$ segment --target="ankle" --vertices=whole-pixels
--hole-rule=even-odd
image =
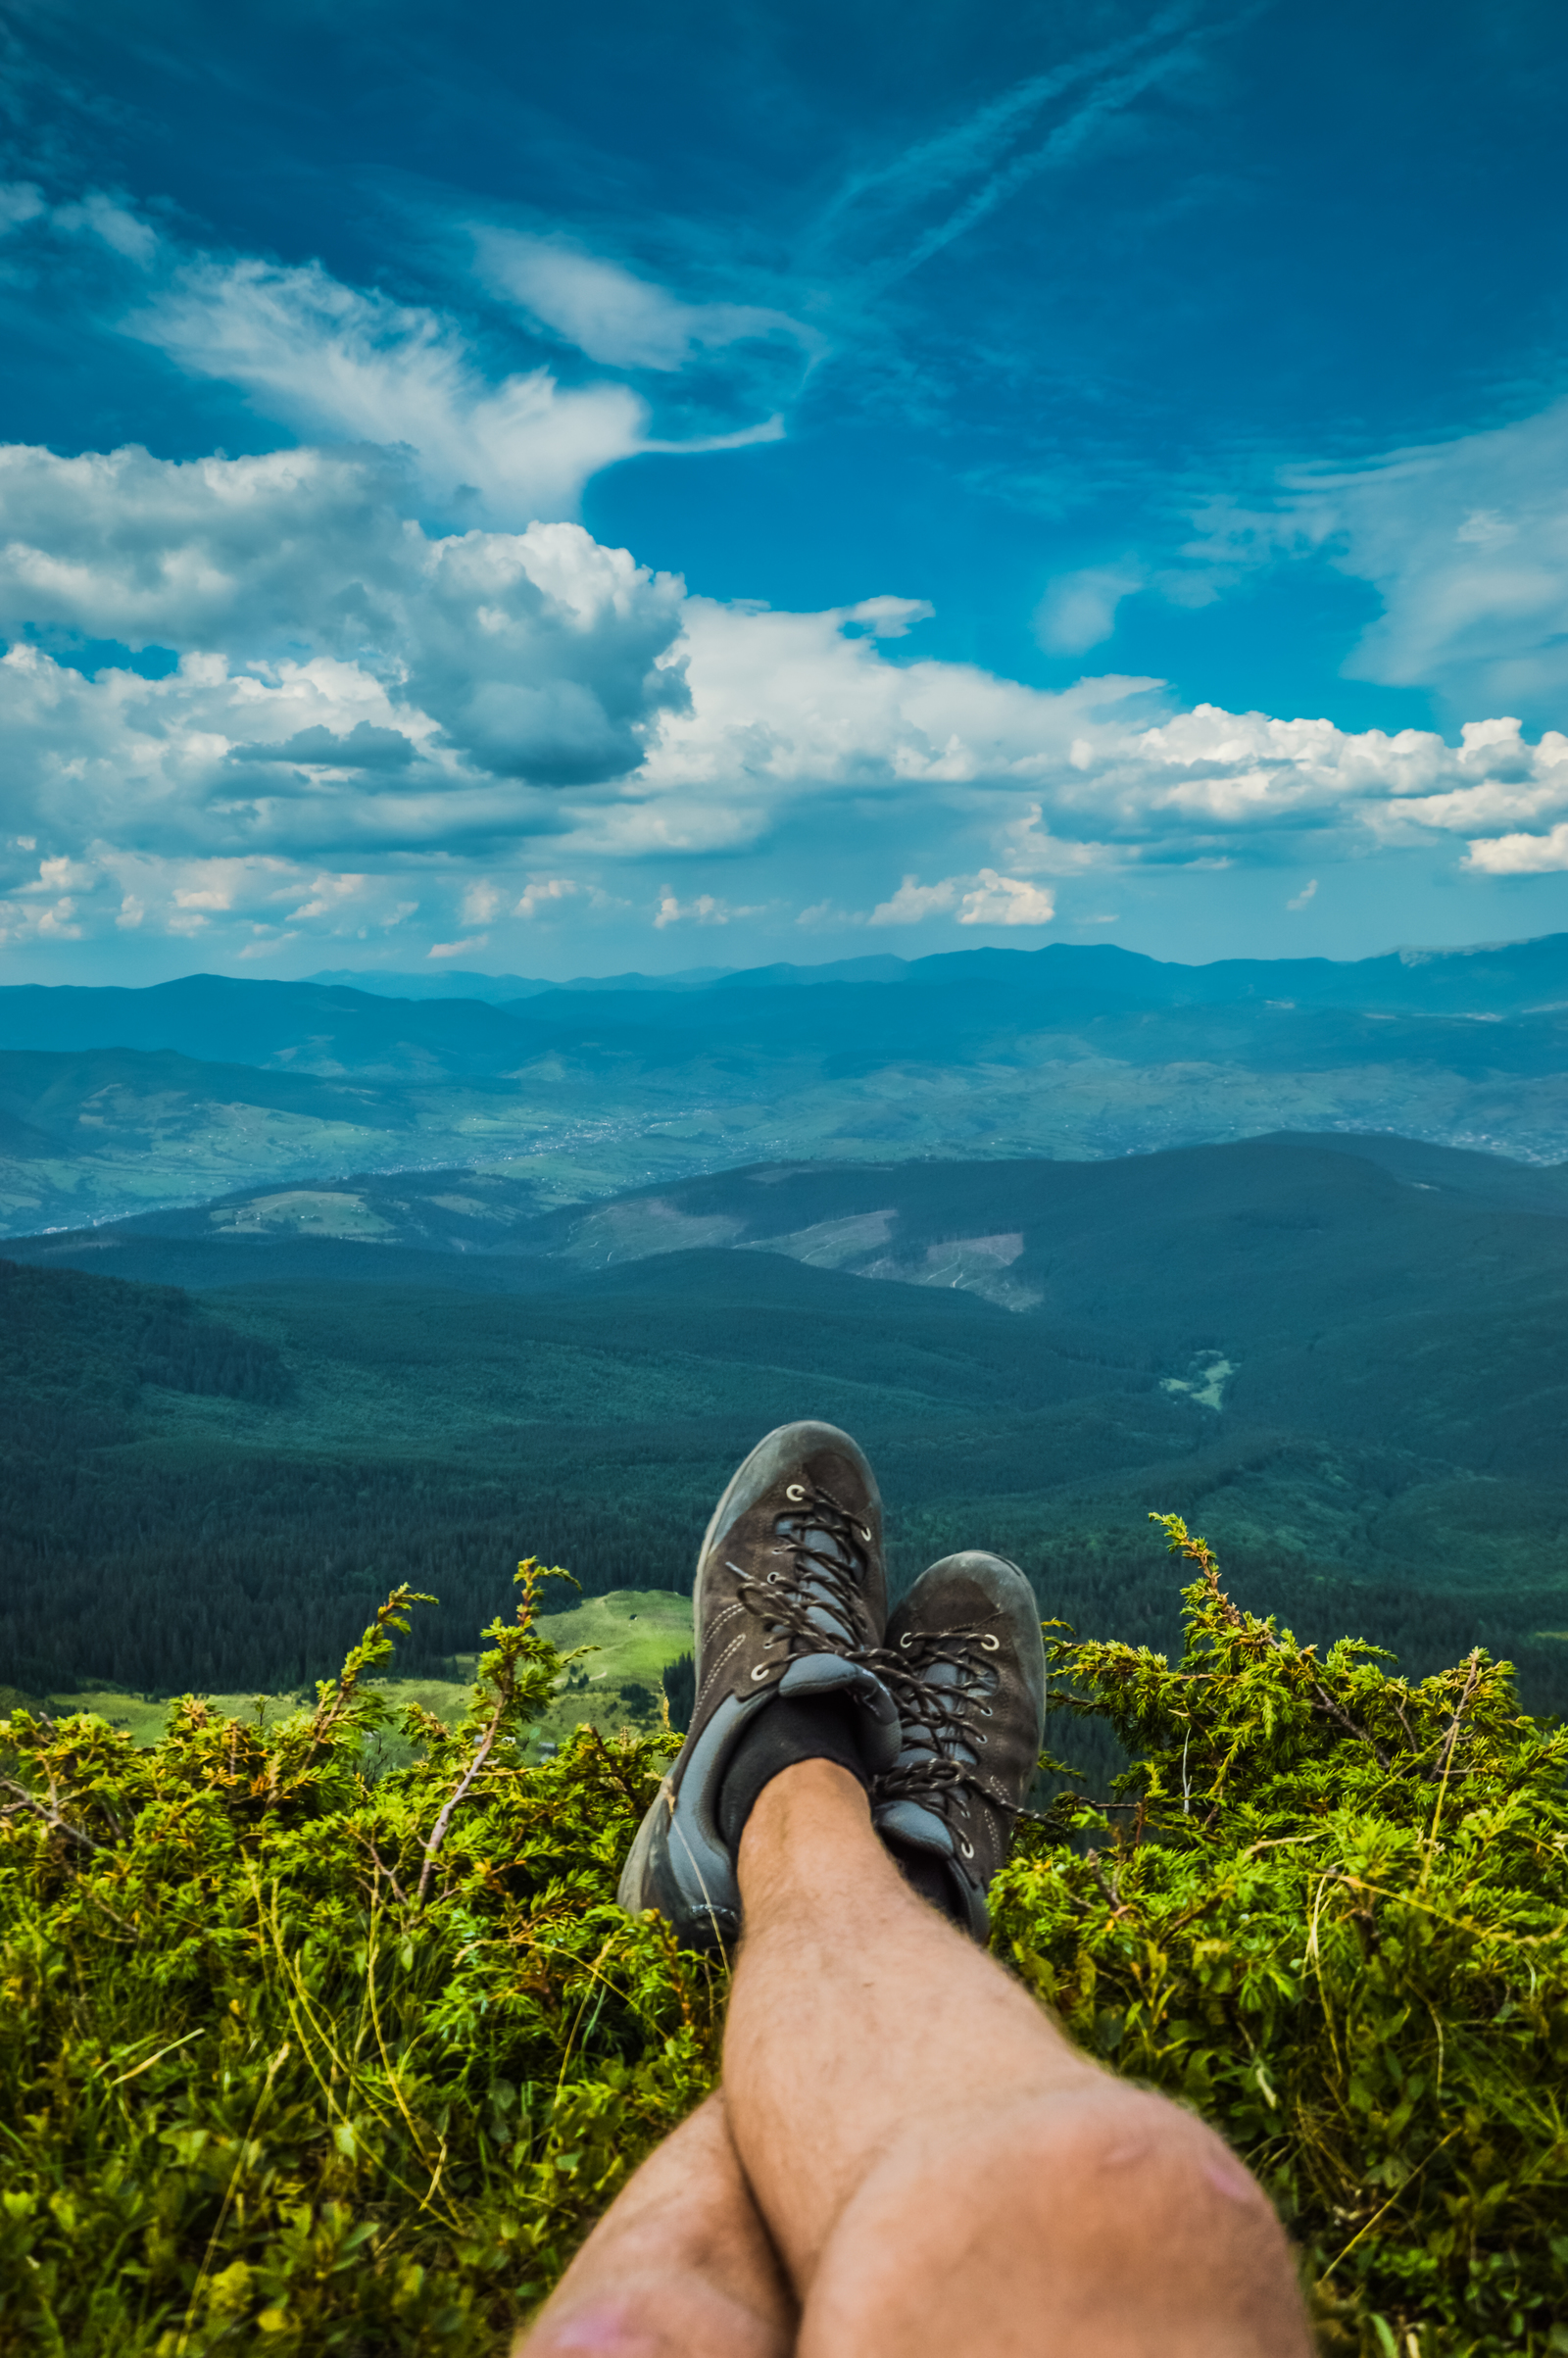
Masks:
[[[832,1766],[867,1792],[871,1778],[861,1749],[858,1710],[840,1693],[806,1698],[780,1695],[760,1712],[743,1735],[724,1773],[716,1814],[719,1831],[732,1859],[736,1856],[747,1825],[760,1800],[782,1776],[803,1766]]]
[[[859,1881],[883,1868],[897,1874],[872,1829],[867,1791],[851,1771],[819,1757],[795,1763],[775,1776],[762,1791],[748,1818],[735,1858],[748,1914],[764,1894],[784,1893],[802,1876],[817,1895],[839,1867]]]

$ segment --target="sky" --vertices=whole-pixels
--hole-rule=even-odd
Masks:
[[[348,968],[567,975],[1103,940],[1167,958],[1363,954],[1568,930],[1568,30],[1553,0],[964,7],[958,0],[695,0],[568,11],[400,0],[23,0],[0,15],[0,981],[150,983],[192,969],[281,978]]]

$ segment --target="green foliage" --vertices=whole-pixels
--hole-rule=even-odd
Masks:
[[[516,1617],[490,1625],[465,1724],[405,1712],[412,1765],[372,1776],[387,1702],[371,1684],[417,1597],[399,1588],[312,1709],[258,1727],[184,1701],[161,1744],[140,1751],[99,1720],[13,1712],[0,1736],[0,2284],[9,2352],[169,2358],[219,2350],[497,2353],[637,2160],[703,2093],[716,2071],[723,1973],[613,1905],[618,1867],[675,1740],[577,1733],[544,1765],[525,1765],[522,1737],[573,1667],[537,1629],[541,1566],[528,1560]],[[1357,1643],[1318,1652],[1229,1602],[1207,1547],[1167,1517],[1171,1546],[1196,1563],[1180,1662],[1121,1643],[1059,1643],[1061,1695],[1104,1758],[1113,1739],[1134,1758],[1115,1795],[1068,1792],[1021,1836],[994,1890],[998,1950],[1108,2066],[1166,2090],[1213,2119],[1265,2180],[1302,2251],[1327,2351],[1364,2358],[1544,2358],[1568,2345],[1557,2319],[1568,2241],[1568,2152],[1559,2094],[1568,2058],[1568,1735],[1519,1715],[1507,1669],[1481,1655],[1413,1685]]]
[[[524,1768],[518,1733],[546,1701],[564,1663],[533,1628],[541,1571],[528,1563],[517,1619],[489,1628],[466,1724],[455,1731],[416,1707],[406,1717],[419,1756],[371,1785],[365,1755],[387,1705],[365,1685],[416,1598],[401,1589],[310,1712],[267,1728],[230,1722],[190,1700],[150,1752],[87,1717],[51,1724],[20,1711],[0,1727],[6,1756],[0,1839],[0,2290],[9,2349],[169,2358],[236,2345],[297,2352],[495,2350],[640,2155],[710,2085],[720,1992],[709,1966],[612,1905],[617,1867],[671,1747],[664,1735],[608,1744],[586,1730],[545,1767]]]
[[[1117,1643],[1057,1644],[1071,1710],[1102,1715],[1135,1758],[1112,1802],[1059,1797],[1043,1826],[1026,1829],[994,1892],[999,1946],[1089,2049],[1214,2120],[1263,2179],[1307,2256],[1329,2350],[1440,2354],[1568,2349],[1560,2293],[1568,2255],[1568,2138],[1561,2105],[1568,2038],[1568,1734],[1520,1715],[1509,1670],[1475,1650],[1461,1666],[1413,1685],[1384,1670],[1372,1646],[1341,1641],[1325,1656],[1230,1602],[1209,1548],[1165,1515],[1171,1549],[1195,1563],[1180,1663]],[[1065,1857],[1061,1834],[1097,1844]]]

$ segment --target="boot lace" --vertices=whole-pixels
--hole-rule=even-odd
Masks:
[[[830,1650],[865,1664],[880,1659],[880,1650],[866,1644],[863,1582],[870,1563],[871,1531],[827,1491],[809,1481],[793,1483],[785,1490],[790,1508],[776,1519],[774,1530],[789,1547],[790,1565],[757,1577],[731,1561],[727,1568],[737,1576],[739,1601],[775,1637],[804,1642],[812,1651]]]
[[[988,1658],[1000,1650],[1001,1641],[992,1633],[975,1629],[905,1634],[898,1647],[885,1649],[878,1664],[894,1694],[905,1737],[900,1759],[876,1781],[878,1799],[920,1798],[941,1807],[944,1799],[969,1815],[956,1791],[964,1786],[1002,1807],[985,1779],[974,1748],[987,1745],[989,1738],[975,1722],[993,1716],[987,1696],[998,1685]],[[932,1681],[931,1672],[944,1664],[956,1674],[950,1681]]]

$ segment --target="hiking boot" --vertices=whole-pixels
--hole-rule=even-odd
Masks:
[[[689,1732],[637,1836],[618,1887],[619,1903],[633,1913],[654,1908],[671,1923],[685,1945],[730,1945],[740,1930],[741,1905],[733,1855],[739,1837],[727,1841],[720,1825],[721,1789],[740,1743],[778,1701],[836,1703],[826,1716],[869,1778],[898,1758],[901,1735],[896,1705],[874,1667],[887,1617],[880,1498],[869,1464],[851,1437],[824,1423],[795,1423],[769,1434],[738,1469],[715,1510],[702,1545],[695,1586],[696,1694]]]
[[[1045,1714],[1045,1659],[1038,1604],[1023,1573],[1004,1558],[979,1550],[950,1556],[926,1569],[890,1620],[885,1641],[904,1738],[898,1760],[872,1785],[873,1824],[919,1890],[935,1899],[982,1944],[990,1937],[986,1891],[1005,1853],[1042,1750]]]

